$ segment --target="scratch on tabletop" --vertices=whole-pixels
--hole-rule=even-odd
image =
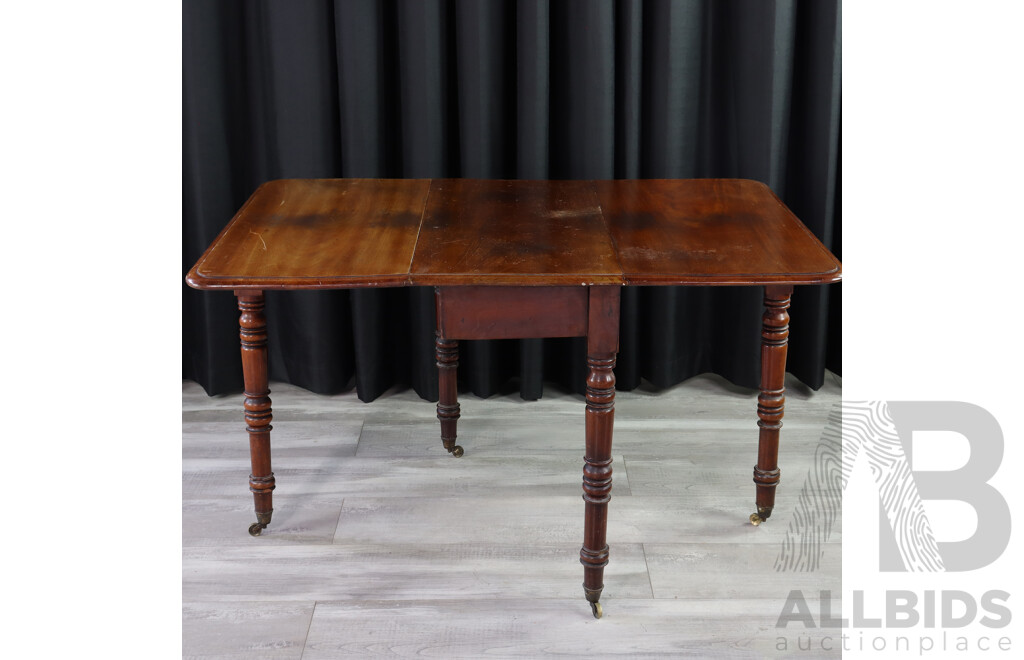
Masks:
[[[257,236],[261,242],[263,246],[263,250],[267,252],[267,246],[264,240],[261,235],[261,234],[254,232],[250,230],[249,233]]]

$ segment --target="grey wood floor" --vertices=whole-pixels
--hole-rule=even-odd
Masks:
[[[183,646],[185,658],[330,658],[347,656],[532,657],[551,655],[599,657],[824,657],[824,650],[798,651],[797,629],[779,630],[775,625],[790,590],[801,589],[815,612],[819,590],[840,594],[841,558],[839,529],[830,537],[817,572],[776,572],[773,567],[830,410],[841,397],[841,381],[830,373],[825,386],[815,393],[790,377],[780,460],[783,474],[773,519],[757,528],[749,524],[755,493],[751,478],[757,443],[756,392],[735,387],[718,377],[701,375],[665,392],[642,389],[617,394],[614,446],[614,485],[609,517],[610,563],[605,572],[604,619],[593,619],[581,588],[583,399],[548,386],[541,401],[523,402],[517,394],[486,399],[464,396],[458,437],[466,456],[454,460],[442,448],[433,406],[410,390],[390,392],[368,405],[352,394],[321,396],[284,384],[273,384],[274,521],[262,537],[249,537],[246,529],[255,519],[248,487],[248,450],[239,396],[207,397],[198,384],[183,381]],[[787,639],[788,652],[778,652],[779,636]]]

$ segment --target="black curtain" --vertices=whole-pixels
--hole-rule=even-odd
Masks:
[[[185,0],[183,14],[183,276],[258,184],[277,177],[446,177],[551,179],[740,177],[765,181],[827,246],[839,255],[840,4],[832,0],[335,0],[268,2]],[[370,401],[395,384],[410,384],[424,399],[438,398],[433,353],[433,290],[418,288],[320,292],[267,292],[270,377],[325,394],[356,386],[360,400]],[[762,288],[627,287],[623,293],[618,388],[633,389],[643,378],[662,388],[709,370],[746,387],[758,387]],[[580,339],[462,342],[460,386],[482,397],[516,385],[524,398],[540,398],[544,380],[582,392],[584,348]],[[183,285],[183,374],[214,394],[242,389],[235,299],[229,292],[195,292]],[[797,287],[793,300],[788,370],[814,389],[822,386],[825,368],[841,371],[839,287]]]

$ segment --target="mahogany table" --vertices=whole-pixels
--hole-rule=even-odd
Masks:
[[[271,401],[269,397],[264,291],[401,286],[435,286],[437,311],[436,354],[441,390],[437,410],[444,447],[457,458],[464,452],[456,443],[458,340],[586,336],[587,362],[583,489],[585,528],[580,560],[584,567],[584,592],[596,617],[601,617],[600,597],[610,550],[606,542],[607,511],[612,485],[611,453],[620,295],[622,285],[764,286],[760,392],[757,407],[760,446],[754,472],[757,512],[749,517],[756,526],[771,515],[780,472],[776,461],[782,423],[790,296],[794,285],[832,283],[841,279],[841,264],[763,183],[731,179],[574,181],[323,179],[266,182],[249,199],[186,276],[195,289],[231,289],[238,298],[244,385],[244,407],[253,469],[249,479],[257,520],[248,531],[257,536],[271,522],[274,479],[270,461]]]

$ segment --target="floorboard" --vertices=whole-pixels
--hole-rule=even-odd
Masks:
[[[773,518],[756,529],[747,521],[755,500],[751,474],[757,451],[756,391],[736,387],[715,376],[701,376],[661,392],[646,386],[617,395],[613,454],[614,484],[609,516],[610,563],[606,569],[603,620],[593,620],[581,589],[583,398],[549,386],[541,400],[526,402],[513,393],[482,399],[463,395],[459,432],[466,456],[453,460],[441,447],[434,407],[410,390],[394,390],[366,405],[352,393],[323,397],[283,383],[272,383],[275,489],[273,522],[260,538],[246,534],[254,518],[248,484],[249,462],[240,395],[209,397],[193,382],[182,383],[183,657],[312,659],[355,656],[504,657],[839,657],[828,638],[839,631],[776,629],[776,623],[790,590],[841,592],[841,527],[824,536],[815,572],[774,570],[830,410],[841,398],[841,381],[832,374],[817,393],[790,378],[780,456],[782,477]]]

